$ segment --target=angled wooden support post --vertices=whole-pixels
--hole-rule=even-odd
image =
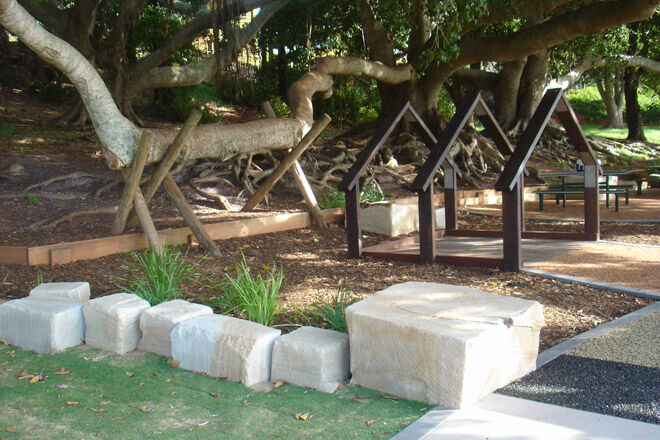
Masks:
[[[281,178],[300,156],[322,132],[332,119],[325,113],[324,116],[318,121],[315,124],[294,149],[284,158],[273,172],[256,192],[251,196],[242,209],[242,211],[249,211],[255,208],[258,204]],[[317,213],[320,215],[320,211]]]
[[[111,231],[113,235],[118,235],[124,231],[128,217],[132,209],[136,192],[139,190],[139,185],[143,172],[154,138],[152,134],[147,131],[143,131],[138,144],[131,166],[130,171],[126,169],[122,170],[122,174],[125,180],[125,184],[123,193],[116,213]]]
[[[159,236],[149,212],[147,205],[139,188],[135,194],[134,201],[134,206],[139,220],[147,238],[147,240],[150,246],[158,255],[162,255],[164,250],[159,238]]]
[[[322,214],[316,198],[300,164],[296,158],[291,169],[295,181],[301,193],[311,215],[317,225],[326,228],[328,224]],[[265,101],[262,105],[262,108],[269,119],[277,117],[269,101]],[[288,153],[290,154],[292,150],[289,148]]]
[[[169,173],[165,177],[162,184],[166,192],[172,203],[181,214],[191,230],[208,253],[214,256],[220,256],[221,252],[202,224],[198,217],[194,213],[192,209],[187,202],[183,194]]]
[[[435,260],[435,220],[434,197],[434,191],[432,183],[427,189],[418,195],[419,225],[420,257],[421,264],[432,264]]]
[[[156,169],[150,180],[144,187],[142,192],[146,203],[148,205],[165,178],[174,164],[180,157],[186,142],[201,119],[202,115],[198,110],[193,110],[185,122],[183,126],[168,149],[165,155]],[[134,214],[128,220],[127,225],[130,227],[137,225],[137,219]]]

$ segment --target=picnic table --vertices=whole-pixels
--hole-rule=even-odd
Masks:
[[[541,178],[557,178],[561,180],[561,185],[542,191],[535,191],[539,196],[540,210],[542,210],[544,194],[555,194],[557,197],[557,203],[559,203],[559,196],[561,195],[563,199],[563,207],[566,207],[566,194],[579,194],[583,188],[579,188],[580,183],[567,183],[567,178],[580,178],[584,181],[584,171],[577,171],[575,172],[563,172],[541,173],[537,176]],[[616,212],[618,209],[618,194],[625,193],[627,205],[629,201],[628,190],[632,188],[627,185],[612,185],[610,182],[611,177],[628,175],[631,171],[627,170],[623,171],[603,171],[601,176],[605,177],[605,182],[599,183],[599,192],[605,194],[606,200],[606,207],[609,207],[609,197],[612,193],[615,197]],[[638,182],[638,192],[641,191],[641,184]]]

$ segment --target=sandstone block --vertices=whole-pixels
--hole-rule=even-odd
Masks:
[[[58,301],[36,301],[26,298],[9,301],[0,305],[0,338],[17,347],[43,354],[49,354],[82,344],[84,337],[85,328],[81,303],[70,303]]]
[[[418,205],[414,203],[401,203],[384,202],[380,203],[375,203],[361,210],[361,221],[362,229],[368,232],[394,237],[418,231],[419,230]],[[444,208],[440,207],[435,209],[436,219],[436,228],[441,229],[445,228]]]
[[[235,382],[240,382],[249,386],[270,380],[272,351],[275,340],[280,336],[280,331],[256,323],[221,315],[212,315],[193,318],[180,323],[171,331],[172,357],[180,363],[180,367],[192,371],[205,373],[213,377],[220,377]]]
[[[295,385],[314,388],[322,392],[333,393],[337,388],[340,381],[344,381],[350,376],[348,334],[330,330],[312,327],[302,327],[292,332],[282,336],[276,340],[273,350],[271,377],[272,382],[283,380]]]
[[[171,357],[171,345],[170,334],[173,328],[179,323],[198,316],[209,315],[213,315],[213,310],[209,307],[204,305],[191,303],[184,300],[177,299],[159,304],[146,310],[141,314],[139,324],[142,336],[138,344],[138,350],[159,354],[167,357]]]
[[[94,299],[84,305],[83,310],[86,326],[86,335],[85,340],[87,345],[121,354],[135,350],[140,339],[139,319],[142,312],[150,307],[148,302],[133,294],[120,293]]]
[[[32,300],[54,301],[77,302],[85,302],[89,300],[90,296],[90,288],[88,282],[55,282],[53,283],[43,283],[34,288],[30,291],[29,298]]]
[[[409,282],[392,286],[347,308],[346,315],[350,338],[350,360],[353,383],[409,399],[458,408],[468,404],[533,370],[538,352],[539,332],[544,322],[542,307],[538,302],[486,293],[472,288],[432,283]]]

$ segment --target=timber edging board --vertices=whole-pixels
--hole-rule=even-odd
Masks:
[[[99,258],[105,256],[147,248],[147,242],[144,233],[134,233],[88,240],[78,241],[31,247],[0,246],[0,264],[41,265],[67,264],[76,261]],[[205,229],[213,240],[220,240],[292,230],[312,226],[313,222],[312,216],[307,212],[300,212],[217,223],[205,224]],[[196,239],[189,227],[157,231],[161,242],[174,245],[195,243]],[[340,208],[321,210],[325,220],[330,223],[343,221],[344,217],[344,209]]]

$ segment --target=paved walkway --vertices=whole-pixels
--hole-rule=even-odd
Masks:
[[[542,353],[537,364],[539,368],[521,380],[504,388],[469,407],[457,410],[438,407],[395,436],[396,440],[538,440],[542,439],[599,440],[660,440],[660,306],[659,302],[577,336]]]

